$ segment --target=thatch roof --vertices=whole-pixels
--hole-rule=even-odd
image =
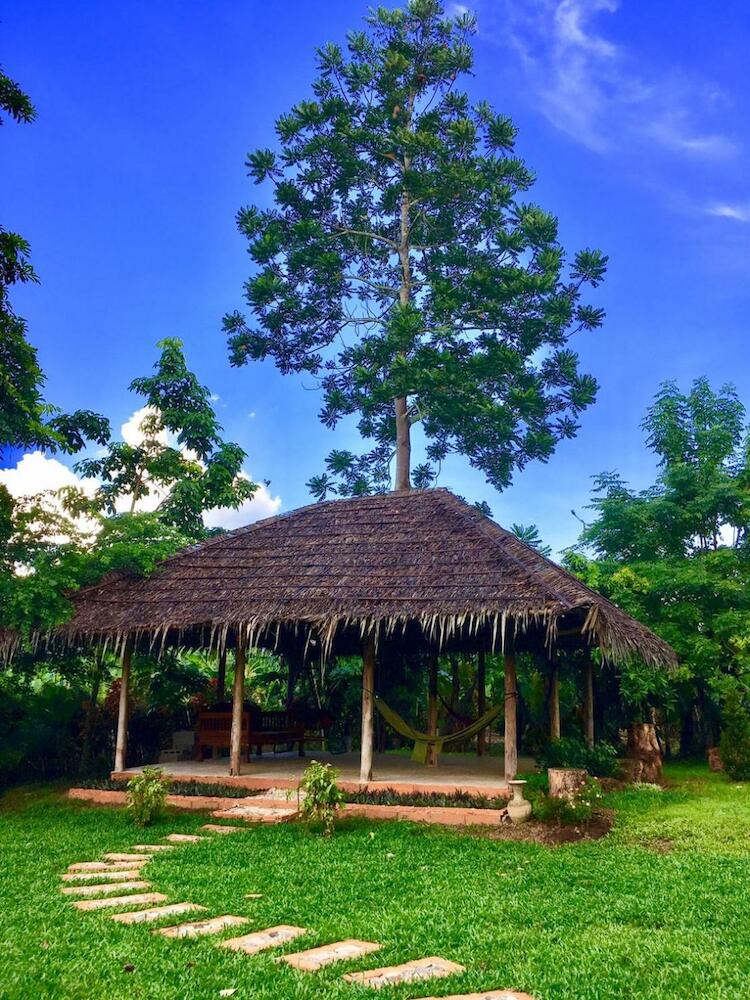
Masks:
[[[205,640],[221,645],[232,630],[241,630],[249,642],[270,643],[292,630],[312,636],[327,650],[335,648],[341,634],[374,630],[380,637],[419,627],[425,639],[443,644],[453,636],[490,635],[495,648],[500,648],[506,636],[543,625],[550,644],[559,629],[580,634],[616,661],[635,655],[654,665],[670,666],[676,661],[672,648],[641,624],[446,489],[428,489],[318,503],[259,522],[198,544],[168,559],[147,580],[119,574],[74,595],[75,617],[58,633],[73,641],[105,638],[121,642],[125,636],[175,642],[197,631]]]

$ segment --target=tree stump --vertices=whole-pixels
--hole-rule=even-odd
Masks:
[[[720,754],[720,748],[716,746],[708,748],[707,753],[707,760],[709,768],[712,772],[720,772],[724,770],[724,766]]]
[[[635,783],[648,783],[659,784],[662,780],[662,756],[656,735],[655,726],[651,723],[633,723],[628,730],[626,758],[627,756],[626,769],[630,780]]]
[[[550,796],[561,798],[572,799],[587,779],[587,773],[584,769],[562,768],[548,768],[549,790]]]

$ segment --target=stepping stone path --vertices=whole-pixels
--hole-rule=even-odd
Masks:
[[[167,835],[165,844],[136,844],[130,851],[105,853],[103,861],[74,862],[60,878],[64,883],[81,883],[61,887],[61,892],[68,896],[97,897],[72,900],[77,910],[86,911],[142,906],[147,908],[109,914],[112,920],[124,924],[150,923],[169,917],[207,910],[205,906],[189,902],[165,903],[167,896],[158,892],[141,892],[151,887],[151,883],[140,878],[140,869],[160,852],[174,850],[177,845],[197,843],[209,839],[206,834],[224,835],[243,831],[244,827],[207,823],[202,826],[203,835],[175,833]],[[342,977],[345,981],[375,988],[421,980],[441,978],[465,971],[463,966],[439,957],[428,957],[393,966],[349,973]],[[378,943],[353,939],[344,940],[281,956],[277,959],[300,971],[313,973],[332,963],[360,958],[382,948]],[[280,925],[218,942],[217,946],[250,955],[283,945],[307,933],[307,929],[291,925]],[[168,938],[193,938],[220,933],[230,928],[249,923],[245,916],[223,915],[157,928],[152,932]],[[294,818],[298,811],[295,806],[280,803],[280,794],[272,804],[237,805],[211,814],[218,818],[235,818],[250,822],[278,823]],[[429,997],[421,1000],[534,1000],[529,994],[508,990],[492,990],[441,998]],[[245,899],[261,899],[261,893],[247,893]],[[237,990],[220,991],[228,996]],[[128,895],[113,895],[128,890]]]
[[[298,816],[298,810],[296,806],[273,805],[269,806],[255,805],[236,805],[227,809],[215,810],[211,815],[216,818],[229,819],[240,819],[247,822],[255,822],[267,824],[275,824],[290,821]]]
[[[109,897],[97,899],[78,901],[73,905],[80,910],[96,910],[100,909],[127,906],[139,904],[161,903],[167,899],[166,895],[156,892],[138,893],[126,896]]]
[[[380,949],[381,944],[351,939],[346,940],[304,951],[282,956],[278,959],[301,971],[314,972],[325,966],[336,962],[355,959]]]
[[[307,929],[290,925],[279,925],[274,927],[252,933],[239,937],[220,942],[219,946],[251,955],[270,948],[276,947],[307,933]]]
[[[147,889],[151,887],[151,883],[144,880],[133,881],[64,887],[60,891],[67,895],[83,896],[110,895],[117,892]]]
[[[131,868],[121,869],[113,871],[97,871],[75,872],[66,873],[61,876],[62,881],[69,882],[89,882],[93,879],[99,879],[103,881],[128,881],[139,878],[140,874],[140,869]]]
[[[118,922],[126,924],[145,923],[156,921],[164,917],[178,915],[189,912],[205,911],[206,907],[197,904],[184,902],[149,908],[136,911],[120,913],[112,915],[112,919]],[[126,901],[128,897],[122,897],[121,904]],[[159,899],[167,899],[162,894]]]
[[[343,977],[345,981],[371,986],[375,988],[418,980],[434,978],[441,978],[465,971],[463,966],[438,957],[429,957],[398,965],[360,972],[349,973]]]
[[[157,929],[153,932],[171,938],[189,938],[217,933],[230,927],[247,924],[248,918],[239,916],[226,915],[188,923]]]

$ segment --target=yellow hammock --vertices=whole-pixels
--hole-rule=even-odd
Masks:
[[[501,709],[500,705],[493,707],[465,728],[449,734],[432,736],[414,729],[394,710],[387,705],[382,699],[375,695],[374,702],[377,709],[386,722],[401,735],[410,740],[414,740],[414,748],[412,754],[412,760],[419,763],[426,764],[428,756],[428,749],[431,745],[435,747],[435,757],[439,756],[445,744],[459,741],[471,738],[492,723],[499,716]]]

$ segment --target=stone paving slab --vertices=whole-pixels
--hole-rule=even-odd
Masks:
[[[165,839],[172,843],[194,843],[209,839],[205,836],[175,833],[174,833],[166,836]]]
[[[439,957],[432,956],[412,961],[399,965],[347,974],[343,977],[345,981],[380,988],[384,986],[419,980],[444,977],[465,971],[464,967],[458,964]]]
[[[237,832],[242,832],[244,828],[239,826],[214,824],[209,823],[203,825],[201,829],[211,833],[222,834],[229,834]]]
[[[154,853],[158,852],[174,850],[174,846],[169,844],[137,844],[133,846],[133,851]]]
[[[178,925],[160,928],[153,932],[171,938],[189,938],[218,933],[228,928],[249,923],[247,917],[229,915],[225,915],[198,921],[188,922]]]
[[[206,907],[192,903],[185,902],[153,907],[147,909],[115,914],[111,916],[112,920],[126,924],[149,923],[165,917],[178,915],[189,912],[205,911]]]
[[[279,806],[238,805],[228,808],[214,811],[211,815],[216,818],[229,819],[240,819],[246,822],[255,822],[273,824],[290,821],[298,816],[299,810],[293,806]]]
[[[151,855],[143,853],[110,852],[103,855],[107,861],[116,862],[145,863],[151,860]]]
[[[69,872],[61,875],[61,880],[65,882],[91,882],[92,879],[99,879],[103,881],[129,881],[140,877],[140,869],[132,867],[113,871],[101,871]]]
[[[66,895],[82,896],[111,895],[118,892],[125,891],[143,890],[151,887],[151,882],[144,880],[129,881],[89,885],[83,885],[64,887],[60,891]]]
[[[469,994],[454,995],[443,997],[433,997],[419,998],[419,1000],[535,1000],[532,996],[524,992],[519,992],[511,990],[492,990],[485,992],[476,992]]]
[[[278,959],[301,971],[314,972],[325,966],[336,962],[355,959],[378,950],[382,947],[379,943],[369,942],[353,939],[348,939],[292,954],[282,956]]]
[[[146,904],[163,902],[167,899],[166,895],[156,892],[138,893],[126,896],[109,897],[97,899],[77,901],[73,904],[77,909],[86,911],[107,908]]]
[[[140,867],[143,862],[134,865],[130,862],[87,861],[83,862],[74,863],[68,866],[68,872],[96,872],[126,870],[136,867]]]
[[[277,926],[220,942],[219,946],[251,955],[270,948],[280,946],[308,932],[305,928],[298,927],[291,925],[279,925]]]

